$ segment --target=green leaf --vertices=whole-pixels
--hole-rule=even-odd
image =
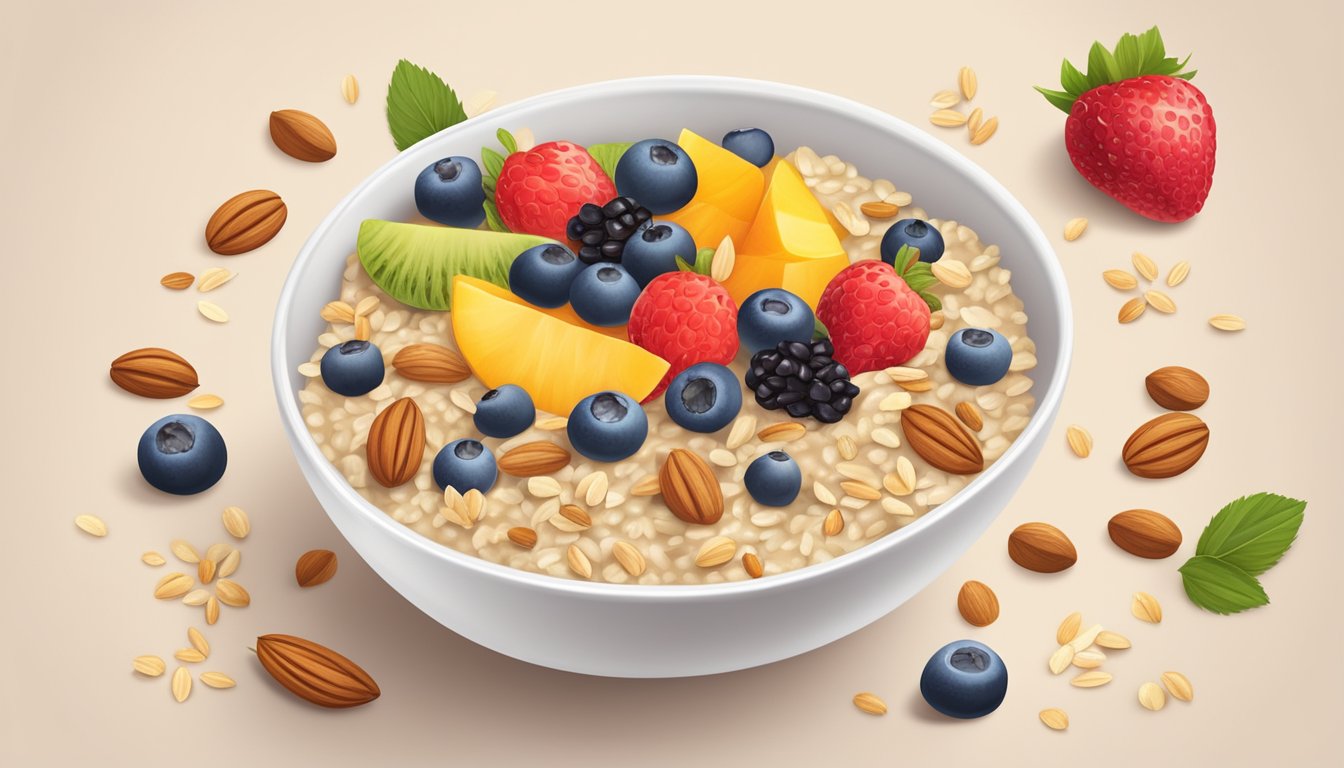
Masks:
[[[1232,501],[1216,514],[1202,534],[1196,548],[1196,555],[1214,557],[1238,568],[1253,576],[1257,576],[1277,564],[1293,543],[1303,520],[1306,502],[1270,493],[1259,493]]]
[[[1093,88],[1109,83],[1115,82],[1121,79],[1119,67],[1112,53],[1099,42],[1094,42],[1089,52],[1088,61],[1088,74],[1089,82]]]
[[[591,145],[587,147],[589,153],[610,177],[614,178],[615,168],[621,157],[631,145],[630,143],[604,143]]]
[[[1061,66],[1061,82],[1067,95],[1077,96],[1089,89],[1087,77],[1065,58]],[[1060,93],[1057,91],[1047,91],[1037,88],[1041,93]]]
[[[1167,57],[1160,32],[1155,26],[1138,35],[1123,34],[1112,50],[1095,41],[1089,51],[1086,74],[1080,72],[1066,59],[1061,66],[1060,82],[1064,90],[1060,91],[1041,87],[1035,87],[1051,104],[1067,113],[1071,111],[1074,101],[1085,92],[1103,85],[1145,75],[1165,75],[1190,80],[1196,71],[1184,72],[1189,56],[1183,61]]]
[[[386,113],[390,132],[399,151],[404,150],[425,138],[466,119],[466,115],[461,102],[451,87],[435,74],[402,58],[395,68],[389,84],[386,101]]]
[[[1142,70],[1143,57],[1138,44],[1138,38],[1131,34],[1126,33],[1122,35],[1115,47],[1114,56],[1118,70],[1118,76],[1122,79],[1137,77]]]
[[[1198,606],[1212,612],[1224,615],[1243,611],[1268,604],[1269,598],[1255,578],[1241,569],[1222,560],[1213,557],[1197,555],[1189,560],[1179,569],[1187,596]]]
[[[912,290],[917,292],[921,292],[937,283],[937,279],[932,273],[930,265],[922,262],[917,262],[908,269],[903,277]]]
[[[516,140],[510,132],[503,128],[499,128],[496,134],[497,139],[501,145],[506,151],[507,154],[512,154],[518,151]]]
[[[498,209],[493,199],[488,199],[482,204],[486,213],[486,222],[490,229],[497,232],[510,232],[508,228],[502,221],[499,214]]]
[[[1049,103],[1067,114],[1071,112],[1076,97],[1068,93],[1043,88],[1039,86],[1033,86],[1035,90],[1042,94]],[[1090,90],[1091,85],[1085,85],[1082,91]]]
[[[904,275],[909,269],[911,264],[918,263],[919,255],[919,248],[906,244],[901,246],[893,260],[893,267],[898,275]]]
[[[919,295],[929,307],[931,312],[941,310],[943,306],[939,297],[929,292],[920,292]]]
[[[482,167],[486,176],[493,180],[497,180],[506,158],[498,152],[488,148],[482,148],[481,154],[482,158]]]
[[[829,332],[822,322],[814,317],[814,331],[813,340],[825,339],[829,338]]]
[[[696,267],[677,254],[674,258],[678,271],[696,273]],[[697,257],[697,262],[700,260]]]

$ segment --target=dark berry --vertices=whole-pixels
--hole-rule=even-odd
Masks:
[[[903,245],[919,249],[920,261],[932,263],[940,259],[944,252],[944,242],[941,234],[937,228],[922,219],[900,219],[888,229],[881,240],[880,251],[882,260],[894,266],[896,256]]]
[[[484,493],[489,491],[496,482],[498,471],[496,461],[491,451],[478,440],[468,438],[450,442],[441,449],[434,459],[432,470],[435,481],[441,489],[452,487],[461,494],[473,489]]]
[[[772,138],[768,132],[758,128],[748,128],[731,131],[724,136],[722,142],[723,148],[737,155],[743,159],[759,167],[764,167],[770,163],[774,156],[775,146]]]
[[[614,181],[619,194],[637,199],[655,215],[670,213],[684,207],[694,196],[698,186],[698,175],[693,162],[683,149],[673,142],[660,139],[650,139],[633,144],[621,157],[614,172]]]
[[[473,417],[475,425],[484,435],[497,438],[507,438],[515,436],[530,427],[536,418],[536,411],[532,399],[527,391],[517,385],[505,384],[500,387],[487,391],[477,403],[477,409]]]
[[[727,367],[717,363],[706,362],[692,365],[674,377],[664,395],[665,407],[670,418],[684,429],[702,433],[712,433],[724,428],[738,415],[742,404],[741,388],[734,373]]]
[[[772,451],[756,459],[748,466],[743,479],[746,489],[755,501],[763,505],[779,507],[786,506],[795,500],[801,488],[802,478],[800,469],[795,460],[783,451]]]
[[[324,384],[333,392],[349,397],[364,395],[376,388],[384,381],[385,369],[382,354],[378,347],[369,341],[359,340],[350,340],[329,349],[320,360],[320,370]]]
[[[644,443],[648,432],[648,421],[637,400],[619,392],[608,391],[589,396],[578,403],[569,415],[566,430],[572,447],[587,458],[603,462],[620,461],[636,453]]]
[[[1008,372],[1013,354],[1010,343],[999,333],[990,329],[962,328],[949,338],[945,351],[944,362],[949,373],[963,383],[974,386],[984,386],[996,383]]]
[[[143,433],[138,445],[137,458],[141,474],[148,483],[159,490],[178,495],[189,495],[201,492],[215,485],[223,475],[227,464],[227,451],[222,436],[212,424],[198,416],[179,414],[165,417],[155,422]]]
[[[452,156],[437,161],[424,169],[417,178],[414,188],[415,203],[420,213],[428,219],[450,226],[466,228],[477,228],[485,219],[484,207],[485,195],[482,185],[482,175],[478,165],[470,157]]]
[[[516,258],[510,267],[509,276],[509,286],[514,294],[536,306],[550,308],[562,306],[569,301],[569,291],[573,281],[585,266],[568,248],[558,244],[542,244],[528,249]]]

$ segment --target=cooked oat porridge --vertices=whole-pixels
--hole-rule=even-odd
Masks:
[[[792,357],[782,342],[778,351],[746,349],[746,304],[738,296],[779,285],[733,286],[733,279],[756,279],[781,261],[752,254],[762,237],[755,231],[709,242],[697,231],[697,264],[674,273],[728,286],[743,342],[726,363],[741,397],[740,410],[724,412],[711,431],[692,431],[682,425],[734,398],[673,379],[680,401],[659,392],[675,369],[643,375],[655,393],[642,407],[648,432],[618,459],[603,454],[626,439],[618,433],[598,440],[602,447],[574,446],[593,439],[568,422],[570,412],[548,413],[543,404],[575,399],[544,382],[527,387],[537,402],[509,437],[486,437],[475,416],[483,398],[505,400],[501,382],[484,383],[480,373],[495,364],[474,359],[486,354],[526,356],[535,344],[562,345],[567,336],[521,337],[511,315],[488,315],[507,327],[484,340],[458,341],[464,327],[449,311],[419,309],[392,298],[357,255],[349,257],[338,298],[323,311],[329,323],[308,363],[300,368],[309,379],[299,395],[308,428],[323,452],[363,497],[401,523],[442,545],[518,569],[563,577],[626,584],[708,584],[771,575],[827,561],[892,533],[947,500],[999,459],[1028,423],[1035,406],[1029,373],[1036,363],[1026,315],[996,246],[953,219],[932,218],[890,180],[863,178],[860,168],[805,147],[761,165],[732,149],[764,172],[756,227],[768,206],[808,205],[786,196],[786,163],[810,193],[851,264],[882,262],[884,236],[897,224],[927,222],[909,236],[930,244],[940,234],[942,252],[919,282],[907,277],[915,306],[890,315],[913,325],[916,342],[909,358],[858,373],[834,363],[842,361],[842,330],[825,325],[835,343],[799,339]],[[627,304],[625,326],[592,322],[595,310],[580,301],[549,310],[524,307],[518,298],[498,307],[588,326],[583,343],[630,345],[642,336]],[[376,416],[410,398],[423,417],[423,449],[393,460],[385,447],[369,445]],[[436,481],[436,460],[460,439],[471,449],[447,458],[467,465],[489,455],[498,477],[464,493]],[[573,249],[583,261],[608,247],[612,224],[586,209],[568,220],[567,239],[539,227],[524,231],[582,245]],[[382,358],[373,388],[353,387],[322,360],[355,339]],[[528,375],[632,377],[645,358],[604,371],[601,362],[581,360]],[[490,169],[487,157],[486,195],[498,196],[491,217],[517,220],[518,211],[506,208],[510,167]],[[731,162],[709,155],[684,133],[680,141],[700,169],[700,193]],[[626,172],[628,149],[611,175],[630,204],[656,198],[664,186],[640,195],[639,168]],[[435,345],[445,377],[426,376],[397,355],[413,345]],[[690,454],[700,470],[675,478],[674,500],[659,492],[674,448]],[[775,489],[768,474],[790,457],[802,473],[796,498]],[[826,303],[839,280],[796,290],[818,315],[838,316]],[[854,331],[847,361],[882,354],[866,331]],[[698,478],[708,477],[721,494],[721,518],[703,514],[714,503]],[[791,257],[805,249],[791,244],[785,223],[771,233]],[[591,427],[604,428],[603,401],[583,401],[592,411]],[[613,284],[637,272],[634,245]],[[680,213],[666,217],[693,232],[705,222]],[[660,274],[639,293],[633,313],[661,283]],[[764,481],[748,476],[748,467],[765,456]],[[417,205],[441,224],[417,183]],[[444,184],[446,159],[425,171]],[[454,309],[467,310],[465,288],[455,288]],[[922,405],[925,425],[901,422]],[[638,232],[663,219],[655,205]],[[855,283],[853,302],[867,301],[867,286]],[[589,236],[593,226],[606,226],[607,241]],[[552,452],[517,449],[543,441]],[[589,271],[614,262],[603,252]],[[830,393],[807,387],[830,378]],[[499,286],[498,274],[473,275]],[[949,366],[949,343],[962,355]],[[689,319],[674,334],[696,327]]]

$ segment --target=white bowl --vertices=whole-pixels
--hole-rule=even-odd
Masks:
[[[360,555],[399,593],[439,623],[480,644],[523,661],[580,673],[625,677],[691,676],[743,669],[794,656],[850,634],[896,608],[936,578],[978,538],[1010,499],[1030,469],[1057,413],[1071,355],[1072,323],[1065,281],[1045,235],[1019,203],[986,172],[924,132],[878,110],[835,96],[782,84],[728,78],[679,76],[630,79],[570,88],[503,107],[433,135],[397,156],[350,193],[314,231],[295,260],[279,301],[272,340],[273,379],[282,417],[301,470],[332,521]],[[530,127],[540,139],[566,138],[583,144],[676,135],[685,126],[713,139],[743,125],[767,128],[782,152],[806,143],[821,154],[838,153],[871,178],[891,178],[932,215],[968,222],[987,243],[999,243],[1016,292],[1025,303],[1039,362],[1033,373],[1038,404],[1034,417],[1003,457],[952,499],[900,530],[830,562],[762,579],[704,586],[641,586],[583,582],[520,571],[444,547],[408,529],[362,498],[324,457],[303,422],[296,394],[305,381],[296,368],[308,360],[323,324],[318,311],[338,292],[343,268],[363,219],[406,219],[414,215],[413,182],[422,168],[448,154],[477,156],[482,146],[494,146],[496,129]]]

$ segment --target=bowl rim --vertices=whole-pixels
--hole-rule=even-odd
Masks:
[[[277,303],[271,339],[272,378],[281,415],[292,448],[318,472],[320,480],[392,538],[485,578],[502,579],[520,588],[619,601],[679,601],[697,599],[737,599],[743,595],[789,589],[803,582],[832,578],[884,554],[957,513],[965,502],[991,483],[1028,452],[1028,448],[1050,424],[1062,398],[1069,371],[1073,341],[1072,311],[1066,281],[1053,249],[1034,217],[991,174],[956,150],[897,117],[851,99],[805,87],[759,79],[706,75],[657,75],[609,80],[573,86],[540,94],[501,107],[429,136],[390,159],[351,190],[308,236],[291,265]],[[808,108],[834,112],[884,131],[894,133],[962,173],[1000,205],[1023,230],[1031,247],[1043,255],[1044,274],[1060,317],[1060,343],[1054,359],[1055,371],[1028,424],[1000,458],[947,501],[904,527],[832,560],[761,578],[696,585],[642,585],[584,581],[521,570],[447,547],[403,525],[359,494],[322,453],[303,422],[295,390],[290,387],[285,336],[294,297],[300,290],[298,275],[304,272],[319,243],[360,196],[387,173],[410,162],[416,148],[461,130],[461,126],[505,122],[517,113],[562,103],[576,96],[615,96],[645,93],[651,90],[762,96]]]

